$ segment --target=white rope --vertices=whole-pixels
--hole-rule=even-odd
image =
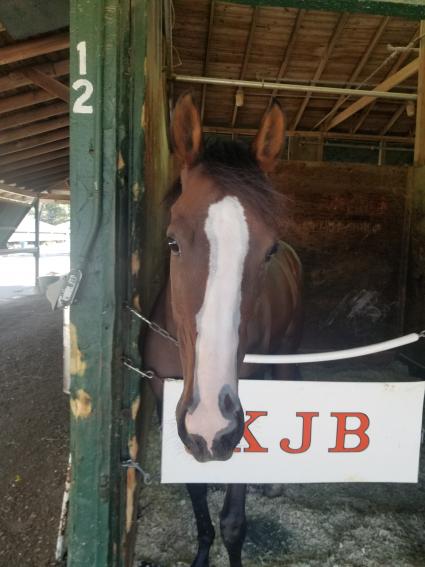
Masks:
[[[399,347],[416,342],[421,338],[425,337],[425,330],[420,333],[414,333],[398,338],[366,346],[329,352],[281,355],[247,354],[244,359],[244,363],[267,364],[296,364],[331,361],[345,359],[363,356],[381,352]]]

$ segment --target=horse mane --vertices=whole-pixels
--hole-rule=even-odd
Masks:
[[[232,195],[237,197],[258,213],[267,223],[271,223],[277,227],[281,224],[284,197],[273,189],[269,179],[260,168],[248,145],[241,141],[214,137],[206,140],[201,153],[193,165],[193,167],[200,165],[204,173],[213,179],[219,189],[226,195]],[[170,209],[182,192],[181,180],[179,176],[171,187],[164,199],[164,204]]]

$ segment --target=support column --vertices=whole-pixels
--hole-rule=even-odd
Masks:
[[[40,200],[38,195],[34,201],[35,221],[35,240],[34,244],[35,248],[34,256],[35,262],[35,287],[37,288],[39,285],[39,276],[40,254],[40,231],[39,233],[40,225]]]

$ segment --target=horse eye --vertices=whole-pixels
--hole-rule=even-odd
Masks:
[[[273,255],[275,255],[278,250],[278,243],[275,243],[268,251],[266,254],[265,260],[267,263],[271,259]]]
[[[176,255],[180,255],[180,248],[178,242],[172,237],[168,237],[168,245],[170,249],[172,254]]]

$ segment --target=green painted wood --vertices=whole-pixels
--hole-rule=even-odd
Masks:
[[[120,506],[126,495],[122,493],[122,475],[120,445],[123,389],[122,384],[122,305],[126,275],[121,269],[120,256],[123,247],[120,222],[122,182],[118,171],[120,145],[126,136],[129,120],[122,102],[127,98],[128,35],[129,17],[127,0],[71,0],[71,85],[79,78],[91,80],[94,90],[86,105],[93,105],[93,114],[80,114],[72,111],[76,99],[82,91],[71,90],[71,267],[81,268],[84,274],[77,301],[71,308],[71,432],[72,478],[68,543],[68,566],[106,567],[119,564],[120,547],[123,539]],[[82,41],[87,41],[87,75],[80,76],[76,45]]]
[[[0,20],[5,26],[9,34],[16,40],[21,40],[44,33],[53,32],[69,25],[69,0],[1,0],[0,5]]]
[[[3,249],[7,247],[7,242],[10,237],[15,231],[17,227],[29,211],[32,205],[24,203],[23,204],[8,202],[1,200],[0,203],[0,249]]]
[[[423,0],[227,0],[228,3],[234,3],[255,6],[282,7],[290,7],[311,10],[319,10],[341,12],[350,12],[372,14],[381,14],[419,20],[425,18],[425,4]]]

